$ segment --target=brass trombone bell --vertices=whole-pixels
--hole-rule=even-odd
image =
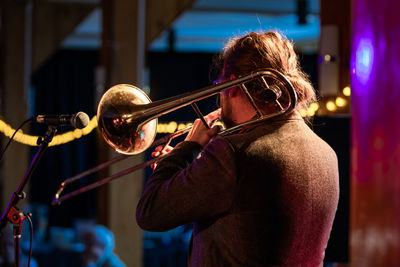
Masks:
[[[109,89],[102,97],[99,103],[97,112],[98,126],[106,142],[118,152],[124,154],[137,154],[146,150],[152,143],[156,135],[157,127],[157,119],[151,120],[142,125],[143,120],[141,116],[144,112],[146,104],[152,103],[150,99],[142,90],[132,85],[124,84],[118,84]]]

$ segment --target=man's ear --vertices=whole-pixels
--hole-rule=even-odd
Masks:
[[[229,97],[234,97],[238,96],[241,92],[240,86],[237,86],[233,87],[229,89],[229,94],[228,92]]]
[[[240,87],[238,86],[236,86],[229,89],[229,97],[234,97],[238,95],[241,91]],[[236,78],[232,73],[230,76],[230,80],[232,80]]]

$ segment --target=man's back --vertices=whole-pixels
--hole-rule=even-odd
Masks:
[[[337,206],[338,198],[338,175],[336,155],[330,147],[310,130],[300,118],[283,123],[277,121],[253,128],[244,133],[223,138],[231,146],[236,164],[232,166],[237,176],[233,205],[221,216],[208,220],[195,223],[192,253],[191,258],[193,266],[213,266],[219,264],[230,266],[317,266],[322,262]]]
[[[163,231],[188,223],[193,223],[193,233],[189,254],[189,266],[319,266],[322,262],[337,206],[338,198],[338,172],[336,155],[330,147],[310,130],[300,117],[293,117],[282,121],[268,122],[239,134],[216,138],[203,149],[200,145],[194,142],[182,142],[171,151],[168,157],[161,160],[147,183],[137,207],[137,222],[143,229],[151,231]]]

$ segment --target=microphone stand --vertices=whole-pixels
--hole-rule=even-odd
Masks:
[[[13,193],[9,203],[5,211],[0,219],[0,231],[4,228],[8,221],[13,224],[14,246],[15,257],[14,259],[15,263],[14,267],[19,267],[20,253],[20,247],[21,229],[23,220],[27,218],[28,215],[23,214],[16,206],[19,201],[26,198],[26,194],[23,190],[31,175],[35,169],[49,144],[52,140],[56,133],[57,127],[53,125],[49,125],[46,132],[44,136],[38,138],[37,143],[39,147],[26,172],[26,173],[18,187],[16,191]]]

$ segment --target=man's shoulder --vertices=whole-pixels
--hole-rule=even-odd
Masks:
[[[269,125],[265,124],[262,124],[258,125],[247,128],[242,129],[240,132],[233,134],[228,135],[221,137],[224,141],[228,143],[232,146],[237,148],[238,147],[242,147],[248,145],[252,142],[264,136],[269,135],[274,133],[275,129]]]

